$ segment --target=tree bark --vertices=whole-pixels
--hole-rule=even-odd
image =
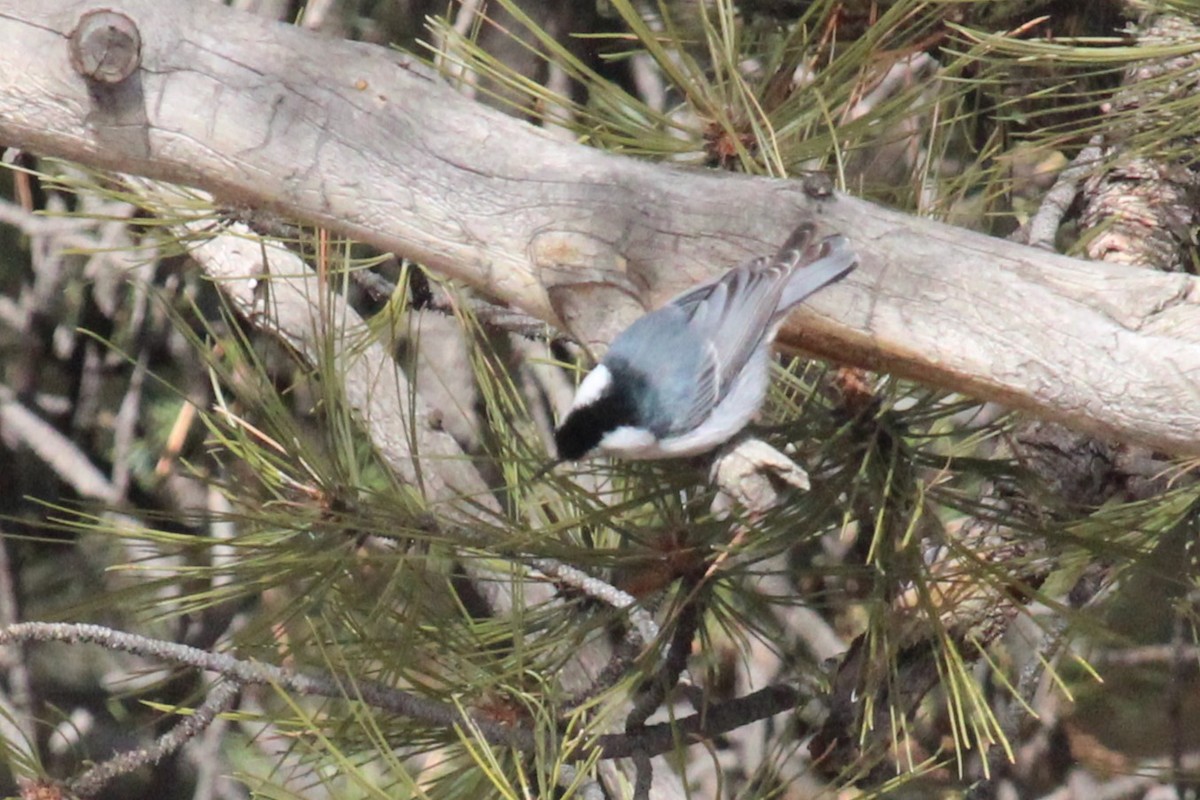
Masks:
[[[133,73],[114,84],[101,79],[123,72],[102,60],[81,58],[71,34],[95,4],[76,0],[0,0],[0,141],[38,153],[204,188],[233,205],[261,208],[321,225],[429,265],[573,333],[588,345],[603,344],[638,311],[749,256],[771,251],[799,221],[810,217],[849,236],[863,257],[861,269],[799,311],[780,341],[827,358],[906,376],[1028,410],[1083,430],[1179,453],[1200,454],[1200,292],[1195,279],[1070,259],[903,214],[847,196],[821,197],[802,183],[660,166],[556,140],[537,128],[461,98],[414,58],[381,48],[330,39],[214,4],[181,0],[113,0],[102,7],[131,21],[139,39]]]

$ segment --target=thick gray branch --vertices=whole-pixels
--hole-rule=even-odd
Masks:
[[[114,0],[103,7],[131,19],[140,37],[140,66],[118,86],[99,86],[73,69],[68,38],[92,4],[75,0],[0,1],[0,141],[36,152],[202,187],[231,202],[265,207],[319,224],[422,261],[543,319],[560,322],[590,343],[603,343],[630,314],[740,259],[772,249],[800,219],[814,214],[828,227],[850,234],[864,261],[851,278],[817,297],[783,341],[824,356],[905,375],[1024,408],[1082,429],[1183,453],[1200,453],[1200,299],[1195,280],[1073,260],[904,215],[848,197],[814,200],[795,182],[674,169],[605,154],[551,138],[533,127],[462,99],[404,55],[330,39],[207,3],[178,0]]]

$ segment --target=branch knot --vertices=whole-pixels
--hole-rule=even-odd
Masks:
[[[84,14],[70,36],[70,60],[74,69],[89,82],[111,85],[119,84],[131,76],[141,63],[141,41],[137,25],[126,15],[107,9],[91,10]]]

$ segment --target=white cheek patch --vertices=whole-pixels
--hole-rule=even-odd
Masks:
[[[628,426],[621,426],[604,435],[600,441],[598,449],[603,452],[614,455],[631,457],[655,447],[658,442],[657,438],[650,430]]]
[[[594,403],[611,384],[612,376],[608,368],[601,364],[593,369],[582,381],[575,395],[571,408],[573,410]]]

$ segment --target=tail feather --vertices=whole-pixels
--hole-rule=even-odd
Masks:
[[[777,309],[777,314],[783,314],[823,287],[841,279],[858,266],[859,260],[846,237],[839,235],[831,235],[822,240],[817,248],[804,247],[802,259],[809,263],[802,263],[794,269],[783,290]],[[788,241],[790,245],[801,229],[797,230]],[[783,252],[792,248],[785,244]]]
[[[810,222],[805,222],[798,225],[780,248],[773,261],[777,264],[793,264],[801,260],[812,247],[816,229],[815,225]]]

